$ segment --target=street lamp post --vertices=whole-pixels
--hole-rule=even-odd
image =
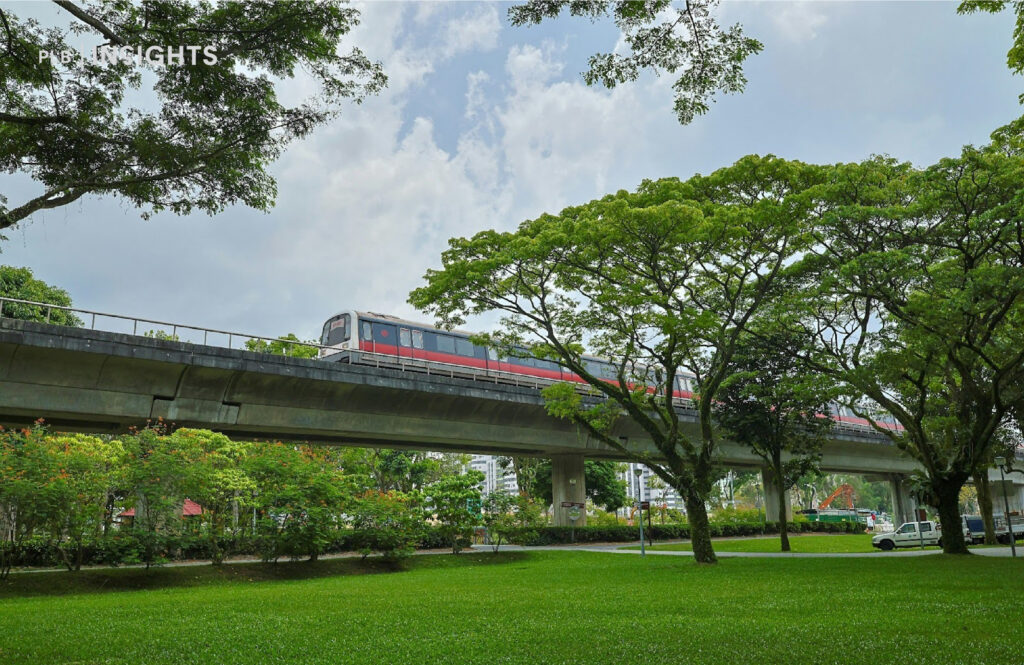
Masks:
[[[1006,466],[1006,458],[999,456],[994,459],[996,465],[1000,471],[1002,490],[1004,502],[1004,517],[1006,524],[1011,547],[1011,555],[1016,558],[1015,536],[1009,514],[1008,496],[1005,483],[1004,466]]]
[[[640,479],[642,474],[642,470],[640,466],[636,464],[633,471],[636,480],[637,506],[640,512],[639,518],[640,532],[641,555],[645,558],[644,530],[643,529],[643,519],[642,498],[640,486]]]

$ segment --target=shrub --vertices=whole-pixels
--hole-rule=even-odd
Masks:
[[[378,552],[389,560],[396,560],[409,556],[416,548],[425,530],[425,523],[423,513],[418,504],[417,498],[395,492],[386,493],[368,492],[355,500],[350,512],[353,530],[348,534],[346,545],[362,554],[364,558],[373,552]]]
[[[426,488],[432,510],[438,522],[438,527],[443,534],[453,553],[457,553],[470,542],[473,532],[473,528],[481,522],[480,508],[481,504],[481,495],[478,486],[485,476],[479,471],[470,471],[461,475],[444,477]]]

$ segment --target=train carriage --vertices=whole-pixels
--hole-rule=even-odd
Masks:
[[[530,357],[502,357],[493,349],[473,344],[468,332],[442,330],[427,324],[410,321],[389,315],[372,312],[360,312],[352,310],[339,313],[325,321],[320,342],[324,347],[318,356],[327,360],[340,359],[345,352],[359,352],[458,366],[469,371],[495,372],[558,381],[585,383],[579,376],[551,361]],[[833,403],[831,417],[842,425],[863,429],[870,427],[868,421],[858,417],[847,407]],[[590,373],[616,384],[616,373],[612,363],[596,357],[584,357]],[[681,374],[676,377],[673,396],[678,399],[693,398],[694,381],[691,375]],[[890,416],[879,420],[881,426],[896,430],[901,428]]]

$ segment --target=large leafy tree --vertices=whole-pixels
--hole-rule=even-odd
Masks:
[[[544,391],[550,413],[576,422],[590,436],[644,463],[679,492],[686,502],[697,561],[714,562],[706,506],[716,475],[716,435],[710,412],[717,393],[731,371],[732,357],[744,326],[768,304],[781,269],[805,246],[805,211],[794,195],[818,180],[820,169],[771,157],[748,157],[709,176],[646,182],[634,193],[624,192],[523,223],[515,233],[484,231],[469,239],[453,239],[443,257],[443,270],[427,272],[427,284],[410,294],[411,303],[436,315],[445,326],[460,325],[468,314],[503,312],[500,331],[479,338],[512,354],[528,353],[551,360],[576,374],[593,390],[586,400],[571,383],[556,384]],[[695,436],[684,429],[673,396],[677,376],[684,368],[694,375],[699,386],[699,431]],[[623,445],[612,425],[621,414],[636,422],[656,448],[653,456]],[[583,353],[587,349],[614,362],[611,368],[595,366]]]
[[[680,122],[686,125],[697,116],[707,112],[717,92],[732,93],[743,92],[747,81],[742,68],[747,57],[762,51],[762,43],[744,35],[740,24],[723,29],[713,16],[719,0],[649,0],[633,2],[617,2],[609,0],[532,0],[508,9],[513,25],[532,25],[554,18],[563,12],[593,20],[611,17],[621,34],[621,44],[612,52],[595,54],[589,58],[589,68],[583,75],[587,85],[601,84],[609,88],[635,80],[645,71],[679,75],[673,85],[675,93],[674,109]]]
[[[358,22],[360,12],[337,1],[176,2],[169,0],[147,0],[139,4],[113,0],[78,3],[58,0],[71,25],[52,29],[0,9],[0,169],[28,173],[39,186],[39,192],[14,202],[0,197],[0,232],[39,211],[69,204],[87,194],[114,194],[143,209],[143,217],[164,209],[180,214],[199,209],[212,214],[237,201],[263,211],[272,205],[277,191],[267,168],[289,142],[307,135],[334,115],[341,100],[359,100],[378,91],[386,81],[379,64],[371,62],[356,48],[340,53],[338,43]],[[144,52],[154,47],[174,53],[187,47],[211,48],[215,62],[200,51],[199,57],[157,65],[136,57],[111,62],[80,53],[66,61],[40,52],[76,54],[74,37],[83,33],[94,45]],[[299,68],[313,77],[319,92],[301,103],[291,106],[278,99],[275,82],[292,77]],[[156,96],[153,105],[140,101],[143,88]]]
[[[34,277],[31,269],[8,266],[0,266],[0,297],[52,304],[69,308],[72,304],[71,298],[65,290],[48,284]],[[0,315],[10,318],[75,326],[81,325],[81,320],[71,313],[63,310],[11,302],[2,302],[0,306]]]
[[[815,249],[799,267],[805,280],[801,305],[789,302],[785,314],[800,312],[803,331],[817,340],[818,370],[829,372],[849,389],[849,404],[922,465],[924,498],[937,508],[943,525],[960,524],[958,497],[964,482],[990,455],[1024,372],[1024,239],[1024,189],[1024,156],[999,145],[981,149],[966,147],[959,158],[944,159],[923,171],[884,158],[835,168],[829,181],[813,194],[821,216]],[[947,553],[967,553],[960,529],[946,528],[942,545]],[[883,426],[877,406],[903,426],[896,430]]]
[[[820,378],[807,373],[798,358],[803,338],[776,331],[759,337],[745,336],[734,357],[734,374],[728,378],[719,394],[715,417],[731,440],[747,447],[762,459],[770,478],[774,480],[779,508],[779,527],[781,551],[790,551],[785,504],[785,494],[805,474],[817,472],[822,447],[834,421],[824,415],[829,413],[830,389]]]

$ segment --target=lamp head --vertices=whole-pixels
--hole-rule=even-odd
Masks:
[[[996,465],[1000,467],[1004,466],[1005,462],[1006,462],[1005,457],[1001,456],[997,456],[994,460]]]
[[[633,473],[638,479],[642,474],[642,469],[638,466],[634,468]]]

